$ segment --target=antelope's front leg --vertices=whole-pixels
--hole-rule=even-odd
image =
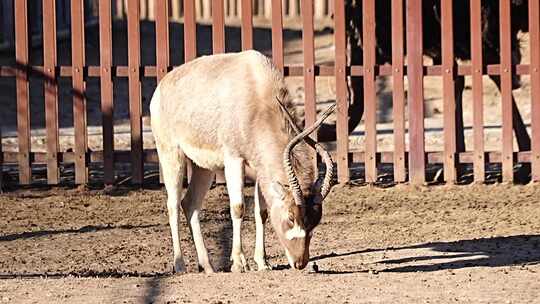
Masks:
[[[243,194],[244,182],[244,162],[243,158],[226,156],[225,159],[225,176],[227,188],[230,200],[230,210],[233,227],[233,237],[231,257],[232,263],[231,272],[241,272],[249,270],[242,248],[241,235],[241,227],[244,209],[244,198]]]
[[[254,255],[254,260],[257,264],[258,269],[259,271],[266,270],[271,270],[271,266],[267,263],[266,256],[264,241],[264,225],[266,222],[268,217],[268,213],[266,203],[260,189],[258,182],[255,183],[254,200],[254,208],[256,228],[256,239]]]

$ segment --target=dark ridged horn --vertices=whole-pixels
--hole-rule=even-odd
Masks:
[[[311,139],[308,136],[317,129],[322,123],[335,109],[336,105],[333,105],[326,109],[320,118],[311,126],[301,132],[294,122],[294,121],[291,115],[286,109],[284,105],[278,100],[279,103],[286,116],[297,135],[289,142],[284,151],[284,168],[287,174],[290,188],[292,189],[293,197],[297,205],[301,205],[304,203],[303,196],[298,179],[294,173],[293,167],[291,163],[291,154],[293,147],[303,140],[316,150],[324,161],[326,169],[324,180],[320,190],[321,196],[321,202],[327,195],[331,188],[331,183],[333,176],[333,162],[328,152],[322,146]]]

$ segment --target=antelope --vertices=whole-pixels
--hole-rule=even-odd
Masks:
[[[245,176],[256,179],[254,201],[256,228],[256,240],[254,257],[258,270],[272,269],[267,262],[264,244],[264,225],[269,215],[273,227],[284,249],[290,266],[295,269],[303,269],[309,261],[309,247],[314,228],[319,224],[322,214],[322,202],[331,190],[333,163],[328,152],[308,136],[318,128],[334,109],[335,105],[330,107],[315,124],[300,132],[283,76],[267,57],[255,51],[203,56],[174,69],[161,80],[153,95],[150,106],[152,130],[155,140],[167,195],[167,206],[173,245],[174,272],[185,272],[185,267],[179,241],[179,210],[181,205],[189,225],[197,254],[199,270],[210,274],[215,270],[210,262],[201,231],[199,217],[203,199],[212,184],[215,170],[224,170],[227,190],[229,195],[233,232],[231,259],[231,272],[241,272],[249,270],[243,251],[240,231],[244,210],[244,199],[243,192]],[[308,145],[316,150],[325,164],[326,172],[323,179],[315,181],[312,154],[307,152]],[[182,191],[184,169],[188,160],[192,162],[192,175],[184,197],[179,199]]]

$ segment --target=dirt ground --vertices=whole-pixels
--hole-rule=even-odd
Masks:
[[[172,248],[166,214],[164,190],[160,189],[133,190],[121,189],[107,194],[100,190],[48,189],[38,190],[21,190],[3,194],[0,200],[0,303],[324,303],[538,303],[540,263],[540,187],[500,185],[415,188],[400,186],[385,189],[354,186],[336,186],[326,201],[322,222],[316,230],[311,248],[311,257],[319,266],[319,273],[288,270],[283,251],[269,225],[266,244],[270,262],[275,269],[268,272],[229,273],[230,262],[231,228],[226,192],[222,186],[214,187],[207,196],[202,217],[202,225],[212,262],[220,272],[210,275],[197,273],[194,248],[184,218],[181,227],[181,240],[189,274],[171,275]],[[254,221],[252,212],[248,212],[244,221],[243,240],[247,256],[252,257],[254,242]],[[252,210],[252,187],[246,190],[248,210]]]

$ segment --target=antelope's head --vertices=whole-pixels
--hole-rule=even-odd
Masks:
[[[276,181],[271,184],[272,207],[270,211],[271,222],[281,243],[284,247],[290,266],[295,269],[303,269],[309,261],[309,247],[314,229],[320,222],[322,214],[322,203],[330,191],[333,174],[333,162],[328,152],[319,144],[315,142],[308,136],[319,127],[322,123],[334,110],[336,106],[331,106],[314,125],[300,132],[286,109],[282,107],[297,134],[287,145],[283,154],[283,164],[288,180],[288,185],[284,185]],[[293,169],[292,160],[292,150],[302,140],[315,149],[325,163],[326,171],[321,183],[319,179],[312,184],[310,194],[303,194],[297,177]]]

